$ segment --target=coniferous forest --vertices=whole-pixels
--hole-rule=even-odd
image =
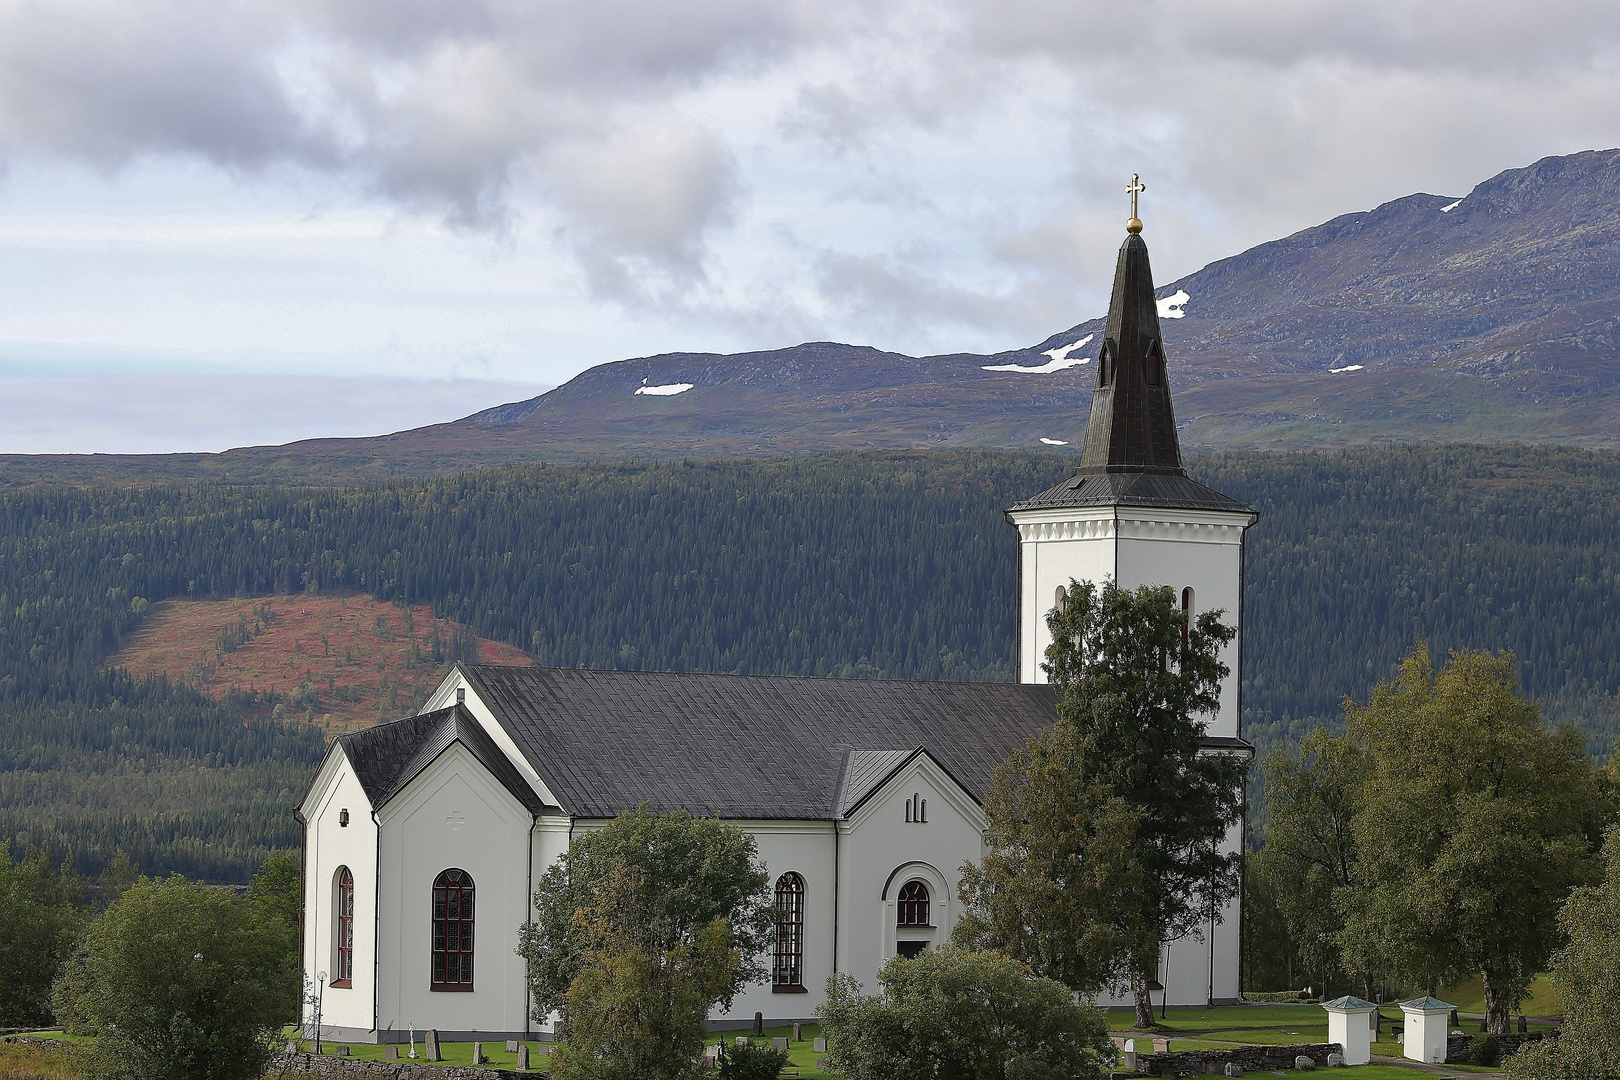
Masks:
[[[1007,452],[814,454],[786,459],[516,467],[340,489],[181,484],[97,488],[36,484],[0,492],[0,832],[17,854],[41,846],[94,874],[121,848],[146,871],[243,881],[269,852],[297,845],[293,808],[322,752],[322,733],[303,724],[246,718],[183,685],[133,680],[105,665],[154,601],[348,590],[403,604],[430,603],[437,613],[528,651],[539,664],[852,677],[993,680],[1012,677],[1016,539],[1000,510],[1062,479],[1074,456]],[[1620,731],[1619,455],[1548,447],[1439,446],[1320,453],[1203,455],[1188,462],[1194,478],[1258,508],[1247,559],[1245,733],[1264,748],[1338,721],[1344,695],[1362,695],[1423,637],[1438,655],[1459,646],[1513,650],[1525,689],[1542,700],[1547,717],[1577,723],[1601,757]]]

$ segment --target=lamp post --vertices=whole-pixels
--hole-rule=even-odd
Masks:
[[[322,1019],[324,992],[324,987],[328,976],[325,970],[320,970],[317,975],[319,987],[317,995],[315,1015],[315,1054],[318,1056],[322,1054]]]

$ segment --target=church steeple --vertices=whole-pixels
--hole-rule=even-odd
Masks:
[[[1127,226],[1129,234],[1119,251],[1104,339],[1098,358],[1097,380],[1078,475],[1112,472],[1136,472],[1184,475],[1147,248],[1140,235],[1142,224],[1136,216],[1136,194],[1144,189],[1135,176],[1130,188],[1134,212]]]

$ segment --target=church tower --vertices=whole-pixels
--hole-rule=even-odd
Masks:
[[[1007,519],[1019,532],[1018,677],[1020,682],[1045,682],[1041,666],[1051,640],[1045,617],[1062,598],[1071,579],[1099,583],[1111,578],[1126,589],[1145,584],[1171,586],[1189,614],[1217,608],[1239,632],[1223,659],[1232,672],[1222,685],[1220,712],[1210,723],[1209,736],[1233,738],[1240,735],[1239,707],[1244,533],[1257,517],[1251,508],[1190,480],[1182,463],[1148,252],[1135,211],[1135,193],[1143,189],[1132,177],[1133,213],[1118,258],[1081,461],[1071,478],[1008,509]]]

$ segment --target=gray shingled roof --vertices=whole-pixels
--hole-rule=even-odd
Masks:
[[[1178,474],[1123,471],[1081,473],[1074,475],[1048,490],[1013,505],[1010,511],[1119,505],[1182,509],[1204,509],[1254,513],[1252,508]]]
[[[345,735],[336,740],[349,760],[373,809],[379,809],[455,742],[460,741],[531,813],[538,814],[547,807],[477,720],[462,706],[456,705]]]
[[[870,794],[899,769],[919,753],[926,752],[921,748],[914,750],[852,750],[848,752],[834,805],[834,817],[845,818]]]
[[[682,807],[695,815],[762,819],[833,820],[846,803],[839,792],[854,751],[894,751],[852,758],[863,784],[923,746],[975,799],[982,798],[994,769],[1035,732],[1056,720],[1056,695],[1049,686],[1032,684],[915,682],[474,666],[462,667],[564,807],[578,817],[611,817],[646,800],[658,811]]]

